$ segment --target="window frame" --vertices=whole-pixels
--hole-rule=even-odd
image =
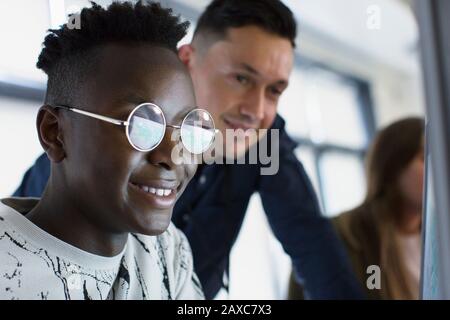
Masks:
[[[296,63],[295,67],[299,70],[316,69],[322,70],[338,76],[344,82],[354,87],[357,93],[357,104],[361,114],[361,118],[367,139],[367,144],[359,148],[355,148],[327,142],[323,143],[316,143],[311,139],[306,137],[302,137],[288,133],[293,140],[297,143],[299,147],[306,147],[311,150],[314,163],[315,170],[314,174],[316,175],[318,185],[319,201],[324,215],[328,216],[330,213],[325,211],[327,210],[325,195],[325,178],[323,173],[320,168],[320,163],[324,155],[330,152],[353,156],[359,159],[363,165],[369,142],[373,139],[376,131],[376,127],[373,103],[371,92],[371,87],[368,81],[338,70],[321,62],[315,61],[303,55],[296,53]]]

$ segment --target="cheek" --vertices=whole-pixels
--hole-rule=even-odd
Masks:
[[[414,163],[413,167],[412,165],[410,176],[411,174],[411,182],[416,184],[419,188],[420,185],[421,189],[423,187],[424,175],[424,165],[423,161],[419,160],[416,160]]]
[[[235,102],[237,94],[225,84],[218,83],[216,84],[210,84],[211,89],[208,93],[208,102],[207,107],[211,109],[213,113],[217,116],[227,111],[232,109],[236,102]]]
[[[182,181],[182,185],[179,193],[178,194],[178,198],[183,193],[186,188],[188,184],[195,174],[197,169],[197,165],[194,165],[188,164],[186,165],[181,165],[177,167],[177,172],[178,178]]]
[[[99,177],[104,184],[104,188],[111,191],[125,186],[132,170],[130,170],[139,164],[140,154],[129,145],[125,132],[116,127],[108,128],[104,128],[97,136],[95,144],[89,153],[89,161],[93,164],[92,169],[92,174]]]
[[[128,154],[118,152],[115,154],[109,156],[111,157],[106,157],[104,153],[102,160],[98,160],[94,169],[95,169],[93,173],[98,183],[97,185],[97,189],[102,189],[102,194],[107,194],[108,201],[118,202],[120,203],[128,197],[128,184],[132,171],[135,165],[131,158]]]
[[[198,103],[203,103],[202,107],[207,109],[217,117],[221,114],[231,109],[236,105],[241,93],[235,88],[231,86],[225,75],[218,73],[203,78],[202,85],[195,90],[198,98]]]
[[[418,170],[417,175],[418,183],[420,190],[421,194],[423,192],[424,182],[424,166],[422,165]]]
[[[420,198],[422,194],[423,190],[424,173],[424,169],[423,162],[416,161],[410,165],[403,173],[400,177],[399,184],[400,184],[400,188],[405,195],[409,198]]]

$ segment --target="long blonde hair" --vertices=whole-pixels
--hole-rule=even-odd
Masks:
[[[351,211],[351,228],[360,245],[364,263],[368,265],[374,264],[380,266],[382,275],[381,280],[381,298],[406,299],[414,299],[413,290],[410,286],[411,282],[410,275],[403,261],[396,230],[396,223],[403,199],[398,188],[398,180],[400,175],[422,148],[422,139],[424,132],[424,124],[421,118],[406,118],[390,125],[378,133],[368,152],[366,159],[367,193],[364,202],[358,207]]]

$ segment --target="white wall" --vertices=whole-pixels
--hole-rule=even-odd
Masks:
[[[382,126],[399,118],[408,115],[424,115],[424,101],[422,89],[418,47],[418,31],[414,16],[409,7],[397,1],[391,0],[303,0],[299,1],[287,0],[286,2],[294,9],[300,22],[299,45],[299,51],[303,54],[316,60],[323,61],[339,70],[361,77],[369,81],[372,87],[373,100],[377,126]],[[380,16],[380,29],[367,29],[367,22],[371,16],[367,13],[367,9],[374,5],[379,8]]]

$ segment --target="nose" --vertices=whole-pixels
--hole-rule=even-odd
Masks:
[[[265,109],[265,93],[263,89],[257,88],[252,89],[245,98],[245,100],[240,109],[240,113],[247,118],[253,122],[261,121],[264,117]]]
[[[173,157],[172,152],[174,152],[179,140],[178,138],[178,134],[173,131],[177,129],[167,127],[163,138],[159,145],[153,150],[147,153],[146,157],[148,162],[156,166],[161,167],[167,170],[174,170],[177,166],[175,162]]]

